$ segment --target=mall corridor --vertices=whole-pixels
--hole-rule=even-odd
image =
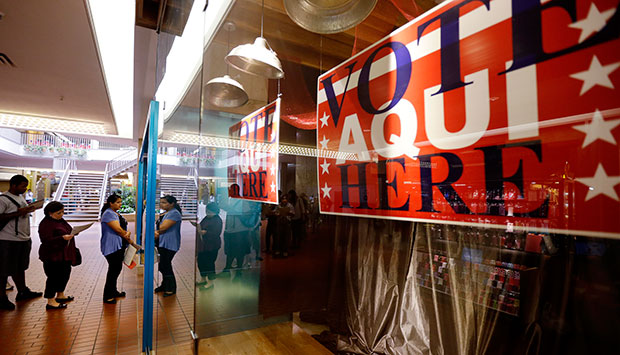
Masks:
[[[77,237],[76,242],[83,255],[83,264],[74,268],[65,294],[74,296],[75,300],[69,303],[67,309],[45,311],[45,299],[41,298],[17,303],[16,311],[0,311],[0,328],[2,332],[0,339],[0,352],[4,354],[139,354],[141,350],[142,298],[142,277],[138,268],[131,270],[125,267],[119,278],[118,287],[128,294],[115,305],[103,304],[101,299],[107,268],[107,264],[99,249],[100,227],[97,223]],[[193,259],[193,247],[189,241],[174,261],[177,268],[178,291],[176,297],[155,297],[153,343],[159,354],[192,354],[192,343],[189,324],[193,324]],[[42,264],[38,258],[39,240],[37,230],[33,227],[31,233],[33,243],[30,266],[26,273],[27,284],[33,290],[44,291],[45,280]],[[8,292],[9,299],[14,302],[16,290]]]

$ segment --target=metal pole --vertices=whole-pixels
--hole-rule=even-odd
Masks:
[[[144,164],[142,155],[142,151],[140,149],[138,159],[138,167],[137,180],[136,185],[137,185],[136,208],[136,242],[143,246],[144,244],[142,219],[144,211],[143,202],[144,190]]]
[[[156,177],[157,169],[157,151],[158,129],[159,102],[151,100],[149,114],[148,139],[147,174],[147,193],[146,197],[144,246],[145,256],[143,298],[143,338],[142,351],[148,355],[153,349],[152,343],[153,323],[153,285],[154,263],[154,242],[155,220]]]

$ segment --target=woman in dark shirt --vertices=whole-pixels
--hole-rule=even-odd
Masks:
[[[76,248],[74,239],[74,235],[71,234],[72,228],[63,218],[64,212],[64,205],[57,201],[51,201],[44,209],[45,218],[40,222],[38,230],[41,242],[39,250],[39,257],[43,264],[44,271],[47,277],[46,286],[44,296],[47,300],[46,310],[50,310],[66,308],[66,303],[75,299],[71,296],[67,296],[63,293],[69,280],[72,265],[76,260]]]
[[[215,279],[215,262],[217,258],[218,252],[221,247],[221,235],[223,223],[219,215],[219,207],[216,202],[211,202],[206,207],[206,217],[200,222],[199,229],[199,235],[197,248],[198,252],[198,256],[197,261],[201,279],[197,284],[203,286],[200,288],[205,290],[214,286],[213,280]]]

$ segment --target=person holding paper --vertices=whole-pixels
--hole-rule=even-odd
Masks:
[[[22,194],[26,191],[29,183],[28,179],[22,175],[14,175],[9,182],[9,190],[0,196],[0,284],[6,285],[8,276],[11,276],[18,291],[15,301],[26,300],[43,296],[41,292],[33,292],[26,286],[25,271],[29,267],[30,255],[32,243],[30,235],[30,214],[38,207],[27,204]],[[6,292],[0,294],[0,309],[7,310],[15,310],[15,305],[8,298]]]
[[[154,290],[156,292],[164,292],[164,297],[170,296],[176,294],[176,281],[171,262],[180,247],[181,237],[180,233],[182,218],[182,211],[175,197],[170,195],[166,195],[160,199],[160,208],[165,211],[160,217],[160,221],[155,232],[155,239],[158,239],[158,250],[160,255],[159,270],[163,277],[162,284]]]
[[[126,245],[131,244],[139,248],[130,238],[131,233],[124,228],[121,223],[122,218],[118,212],[122,205],[122,200],[120,196],[112,194],[107,199],[101,211],[101,240],[100,245],[102,253],[105,257],[108,263],[108,268],[103,295],[103,302],[107,304],[116,304],[116,298],[125,296],[125,292],[119,292],[117,289],[117,280],[122,268]]]
[[[63,220],[64,210],[64,205],[57,201],[51,201],[44,209],[45,216],[39,225],[38,231],[41,242],[39,250],[39,258],[43,263],[43,268],[47,278],[44,296],[47,300],[46,310],[62,309],[67,307],[66,303],[74,300],[74,297],[65,295],[64,292],[70,277],[72,265],[77,265],[78,257],[78,251],[73,237],[77,234],[72,233],[72,228],[67,221]]]

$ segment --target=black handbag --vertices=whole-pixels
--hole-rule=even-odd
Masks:
[[[122,229],[126,231],[127,231],[128,226],[128,222],[127,221],[121,214],[117,212],[117,214],[119,218],[119,223]],[[122,248],[126,248],[129,244],[129,243],[125,238],[121,238],[122,240]]]
[[[75,257],[74,261],[72,261],[71,265],[73,266],[77,266],[81,264],[82,262],[82,256],[79,248],[76,247],[75,250]]]

